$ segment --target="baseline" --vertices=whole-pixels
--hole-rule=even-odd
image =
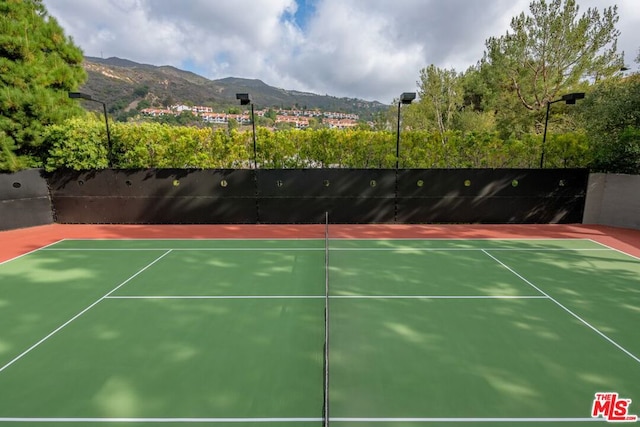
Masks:
[[[417,422],[428,423],[439,422],[437,423],[448,422],[463,423],[467,422],[472,423],[500,422],[523,423],[529,423],[533,422],[542,423],[571,422],[603,422],[603,419],[593,418],[350,418],[334,417],[330,421],[341,422],[401,422]]]
[[[445,418],[372,418],[347,418],[337,417],[335,418],[331,418],[331,421],[342,422],[421,422],[425,423],[442,422],[450,422],[463,423],[467,422],[471,423],[500,422],[509,422],[516,423],[520,422],[524,423],[539,422],[537,423],[574,422],[603,422],[603,419],[593,418]]]
[[[228,295],[224,296],[206,295],[131,295],[111,295],[103,298],[106,299],[119,299],[123,300],[130,299],[148,299],[152,300],[173,299],[271,299],[324,299],[326,295]],[[547,299],[550,297],[543,295],[526,295],[522,296],[516,295],[329,295],[328,299]]]
[[[21,423],[77,423],[81,422],[88,423],[266,423],[281,422],[285,423],[292,422],[321,422],[324,418],[21,418],[0,418],[0,423],[6,422]],[[386,422],[402,423],[406,422],[435,423],[483,423],[490,422],[533,423],[584,422],[606,422],[601,418],[489,418],[448,418],[444,417],[438,418],[365,418],[343,417],[330,417],[329,422],[351,422],[356,423],[369,422],[373,423]]]
[[[27,423],[77,423],[81,422],[86,423],[262,423],[285,422],[319,422],[323,420],[322,418],[21,418],[0,418],[0,423],[4,422]]]

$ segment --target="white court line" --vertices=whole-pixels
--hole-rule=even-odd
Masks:
[[[269,295],[247,296],[240,295],[220,296],[211,296],[197,295],[193,296],[187,295],[183,296],[177,295],[161,296],[163,295],[137,296],[128,296],[109,296],[105,299],[152,299],[156,300],[167,299],[324,299],[325,295],[302,295],[298,296],[292,295]]]
[[[329,249],[332,252],[382,251],[393,252],[425,252],[436,251],[440,252],[453,251],[476,251],[478,252],[487,250],[494,251],[511,251],[556,252],[560,251],[565,252],[611,251],[616,249],[603,247],[601,248],[461,248],[439,247],[432,248],[418,247],[389,247],[381,248],[377,247],[347,248],[334,247]],[[54,252],[53,251],[137,251],[198,251],[239,252],[262,251],[276,252],[280,251],[284,252],[299,251],[324,251],[324,248],[269,248],[265,247],[255,248],[48,248],[44,247],[37,250]]]
[[[601,418],[516,418],[354,418],[332,417],[329,421],[344,422],[420,422],[429,423],[436,422],[440,423],[445,422],[455,422],[459,423],[464,422],[471,422],[475,423],[482,422],[510,422],[514,423],[523,422],[538,422],[542,423],[559,422],[604,422],[605,420]]]
[[[627,253],[623,251],[607,245],[596,241],[591,239],[588,239],[591,241],[607,249],[615,251],[624,255],[628,256],[637,260],[640,260],[640,257],[630,254]]]
[[[144,267],[100,298],[80,312],[33,345],[5,365],[0,368],[0,373],[16,362],[65,327],[113,293],[149,268],[171,252],[170,250],[166,252]]]
[[[268,251],[272,252],[285,251],[324,251],[324,247],[312,248],[288,248],[266,247],[259,247],[257,248],[54,248],[40,249],[46,251],[226,251],[232,252],[245,251]],[[597,249],[600,250],[607,250],[605,249]]]
[[[122,242],[137,241],[149,241],[153,242],[158,241],[201,241],[205,242],[218,241],[249,241],[258,242],[295,241],[313,241],[324,240],[324,237],[303,238],[250,238],[252,237],[245,238],[237,238],[233,237],[229,238],[191,238],[187,237],[183,238],[79,238],[63,239],[70,241],[118,241]]]
[[[527,295],[523,296],[505,295],[330,295],[329,299],[546,299],[549,297],[542,295]],[[137,295],[133,296],[123,295],[111,295],[104,298],[107,299],[324,299],[326,295],[236,295],[218,296],[196,295],[146,295]]]
[[[440,238],[428,237],[415,238],[379,238],[371,237],[361,238],[339,237],[330,237],[330,240],[341,240],[368,241],[372,240],[377,241],[586,241],[591,240],[586,238],[529,238],[525,237],[485,238]]]
[[[486,251],[482,251],[488,256],[497,262],[543,295],[544,295],[568,313],[613,345],[633,359],[640,364],[640,358],[636,356],[599,330],[590,324],[565,306],[552,297],[504,263]]]
[[[376,247],[362,248],[348,248],[332,247],[329,251],[408,251],[483,251],[487,250],[498,251],[531,251],[544,252],[551,251],[549,252],[558,251],[607,251],[610,249],[604,248],[489,248],[461,248],[439,247],[432,248],[420,247],[392,247],[380,248]]]
[[[5,417],[0,419],[0,423],[5,422],[24,423],[76,423],[80,422],[87,423],[262,423],[285,422],[318,422],[323,421],[323,418],[37,418]]]
[[[360,296],[356,295],[347,295],[343,296],[330,296],[331,299],[546,299],[547,297],[543,295],[529,296],[496,295],[473,295],[469,296],[465,295],[400,295],[385,295],[381,296],[373,295],[364,295]]]
[[[34,253],[39,251],[50,250],[49,247],[53,245],[57,244],[65,240],[66,239],[61,239],[59,240],[39,248],[30,251],[12,258],[4,261],[0,262],[0,265],[16,260],[23,257]]]
[[[307,423],[323,421],[323,418],[35,418],[5,417],[0,418],[0,422],[27,423],[75,423],[79,422],[88,423],[210,423],[269,423],[278,422],[285,423],[290,422]],[[484,422],[509,422],[513,423],[526,422],[550,423],[567,422],[606,422],[601,418],[443,418],[360,418],[330,417],[329,422],[401,422],[443,423],[450,422],[462,423],[467,422],[473,423]]]

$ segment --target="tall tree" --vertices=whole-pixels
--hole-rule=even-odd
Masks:
[[[536,0],[530,3],[530,16],[523,13],[511,20],[511,31],[499,38],[490,38],[486,43],[487,51],[483,60],[483,65],[492,67],[492,74],[500,77],[499,82],[505,89],[516,95],[521,105],[528,110],[535,111],[543,109],[548,102],[558,97],[562,92],[569,91],[582,80],[597,80],[611,76],[618,72],[623,64],[623,56],[617,53],[617,38],[620,32],[615,28],[618,18],[616,6],[607,8],[601,13],[595,8],[590,8],[580,16],[576,0]]]
[[[454,69],[448,70],[439,68],[432,64],[428,67],[420,71],[419,91],[420,97],[419,108],[422,112],[433,124],[436,129],[441,135],[452,128],[455,116],[459,109],[463,103],[463,89],[461,77]]]
[[[581,108],[583,112],[584,125],[590,140],[593,157],[592,167],[597,171],[640,174],[640,73],[617,79],[611,79],[599,83],[585,100]]]
[[[61,123],[64,119],[79,113],[82,109],[67,98],[67,92],[76,89],[87,77],[82,67],[83,55],[53,17],[49,16],[41,0],[2,0],[0,7],[0,170],[13,170],[41,164],[49,148],[43,145],[43,127],[50,124]]]

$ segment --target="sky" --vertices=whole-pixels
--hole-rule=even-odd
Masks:
[[[44,4],[86,56],[122,58],[153,65],[170,65],[213,79],[232,77],[259,79],[272,86],[287,89],[391,103],[403,92],[417,91],[420,70],[430,65],[462,72],[482,58],[486,39],[506,35],[512,18],[528,10],[530,0],[43,0]],[[617,27],[621,34],[618,40],[618,51],[625,51],[625,64],[634,70],[639,67],[634,61],[640,47],[640,0],[577,0],[582,13],[592,6],[600,10],[617,4],[619,19]]]

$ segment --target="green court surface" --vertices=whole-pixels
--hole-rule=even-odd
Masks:
[[[326,395],[330,425],[344,427],[488,426],[579,426],[607,421],[590,415],[597,392],[614,392],[631,401],[628,414],[640,414],[640,260],[589,240],[412,240],[328,239],[305,239],[293,240],[65,240],[0,265],[0,424],[23,427],[72,425],[97,427],[214,425],[218,427],[269,426],[323,426]],[[328,391],[325,386],[326,336],[325,307],[328,301]]]

